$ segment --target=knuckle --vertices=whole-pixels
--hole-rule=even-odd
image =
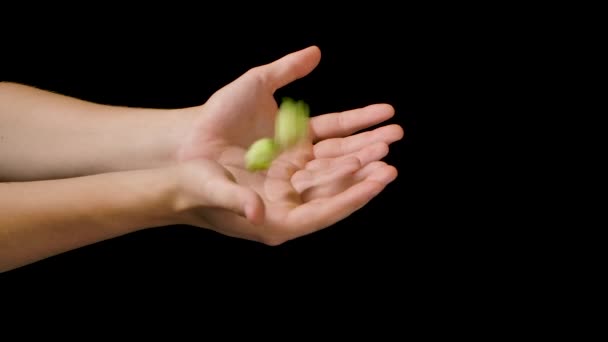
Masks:
[[[255,81],[260,84],[267,84],[268,82],[268,78],[263,68],[259,66],[258,66],[251,68],[246,72],[247,76],[248,76]]]
[[[336,123],[334,124],[340,129],[345,129],[347,128],[346,123],[345,113],[343,112],[341,112],[337,114],[335,118]]]

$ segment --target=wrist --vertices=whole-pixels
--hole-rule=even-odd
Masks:
[[[127,166],[118,167],[118,170],[130,170],[169,167],[179,162],[179,153],[185,139],[191,132],[193,123],[198,114],[198,106],[174,109],[146,109],[130,111],[130,117],[133,121],[127,122],[129,126],[138,127],[133,130],[125,130],[129,135],[131,142],[126,148],[132,151],[127,154],[123,154],[129,158],[121,163]]]
[[[213,162],[202,160],[195,160],[191,161],[177,163],[170,167],[164,168],[165,175],[164,178],[169,185],[164,195],[167,211],[165,211],[173,224],[183,224],[209,228],[211,226],[204,217],[204,213],[213,201],[205,190],[208,179],[208,169]]]
[[[196,106],[194,107],[189,107],[172,110],[171,115],[172,139],[173,143],[171,144],[172,148],[167,165],[174,165],[185,160],[183,157],[185,148],[190,140],[196,120],[200,116],[201,106]]]
[[[200,205],[200,199],[195,195],[191,189],[192,185],[188,182],[188,178],[192,177],[192,171],[191,163],[178,162],[166,167],[157,169],[157,176],[162,184],[158,186],[156,191],[158,204],[160,208],[159,212],[162,213],[161,219],[171,224],[192,224],[192,210]]]
[[[124,184],[125,190],[131,194],[130,204],[124,204],[128,208],[133,208],[128,210],[134,217],[139,217],[142,221],[136,226],[141,227],[155,227],[166,226],[180,223],[177,214],[176,205],[179,190],[178,181],[173,170],[175,167],[170,166],[159,168],[133,171],[129,171],[129,184]]]

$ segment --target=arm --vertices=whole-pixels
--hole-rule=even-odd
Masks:
[[[108,172],[141,169],[170,165],[175,159],[176,146],[187,128],[192,115],[196,115],[195,109],[153,109],[133,108],[96,104],[24,85],[0,81],[0,181],[20,181],[74,177]]]
[[[0,180],[30,181],[0,184],[0,272],[82,246],[144,228],[174,224],[188,224],[212,229],[229,236],[251,239],[273,245],[328,227],[365,205],[396,177],[396,169],[380,161],[388,152],[387,144],[401,139],[403,133],[400,127],[392,125],[357,134],[351,134],[391,118],[393,111],[391,106],[370,106],[340,113],[326,114],[310,119],[314,145],[304,143],[301,150],[285,153],[267,173],[251,173],[239,167],[248,144],[258,138],[273,132],[274,120],[269,120],[269,113],[275,111],[274,90],[310,72],[320,58],[318,48],[309,48],[286,56],[266,66],[252,69],[213,95],[204,106],[172,110],[125,108],[95,104],[12,83],[0,83]],[[60,180],[39,179],[76,177]]]
[[[68,179],[10,183],[0,183],[0,273],[54,255],[99,241],[123,235],[143,228],[167,225],[172,223],[171,216],[176,188],[174,179],[167,169],[158,169],[109,173]]]

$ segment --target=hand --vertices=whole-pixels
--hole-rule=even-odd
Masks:
[[[210,159],[198,159],[182,163],[173,169],[177,171],[178,185],[173,207],[177,217],[173,222],[207,228],[228,236],[256,241],[273,246],[324,228],[346,217],[363,206],[384,189],[397,175],[395,168],[378,161],[370,163],[361,169],[359,158],[353,156],[331,159],[315,159],[306,161],[311,147],[304,144],[284,154],[274,161],[268,171],[253,173],[238,167],[225,167]]]
[[[179,147],[178,158],[181,162],[203,159],[214,161],[228,179],[251,191],[240,200],[249,203],[248,210],[242,202],[240,211],[248,220],[223,209],[207,210],[189,223],[214,229],[225,234],[275,244],[324,228],[346,217],[369,201],[396,177],[396,169],[380,161],[388,152],[388,144],[403,138],[403,130],[397,125],[388,125],[372,131],[349,136],[351,134],[382,122],[393,116],[394,110],[390,105],[378,104],[345,112],[321,115],[311,118],[310,141],[278,157],[267,172],[252,173],[244,169],[244,154],[251,143],[262,137],[272,137],[274,132],[274,120],[278,107],[273,95],[276,90],[310,73],[320,61],[320,50],[316,47],[311,47],[288,55],[272,63],[254,68],[218,91],[203,106],[196,108],[197,115],[190,132]],[[195,199],[188,207],[197,207]],[[202,198],[200,193],[189,198]]]

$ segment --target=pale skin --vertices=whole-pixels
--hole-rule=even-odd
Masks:
[[[248,146],[259,138],[273,135],[274,119],[278,107],[273,95],[276,90],[309,74],[320,62],[320,50],[314,46],[292,53],[268,64],[255,67],[216,92],[201,106],[169,110],[119,107],[92,103],[25,85],[3,82],[0,86],[0,273],[93,243],[144,229],[174,224],[185,224],[210,229],[228,236],[256,241],[273,246],[325,228],[345,218],[368,203],[396,178],[397,170],[381,160],[388,154],[388,145],[403,138],[403,129],[397,125],[386,125],[371,131],[356,133],[392,118],[394,111],[389,104],[376,104],[343,112],[315,115],[311,118],[309,139],[278,156],[267,171],[251,172],[244,168],[244,155]]]

